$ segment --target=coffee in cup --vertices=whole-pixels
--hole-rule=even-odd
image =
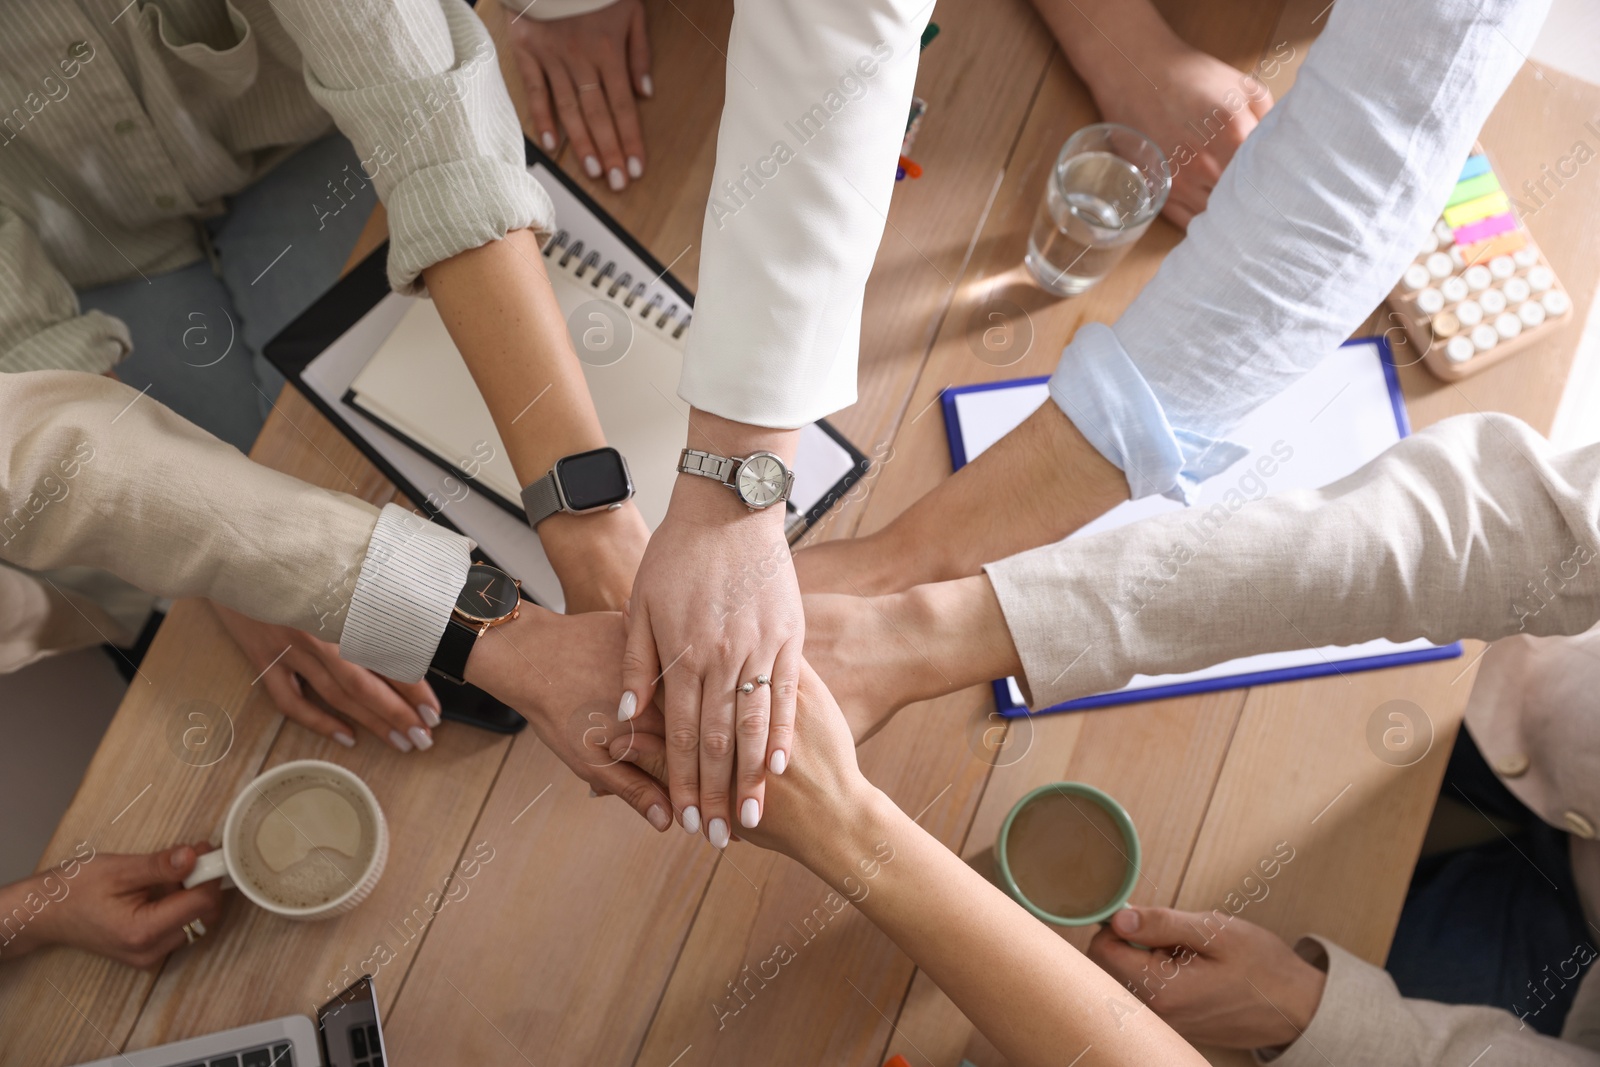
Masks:
[[[1081,783],[1063,782],[1039,787],[1021,798],[1005,819],[996,847],[997,868],[1007,892],[1037,917],[1056,925],[1077,926],[1102,922],[1126,903],[1137,881],[1141,855],[1137,834],[1125,810],[1106,793]]]
[[[201,856],[185,887],[225,876],[246,896],[265,909],[292,919],[324,919],[351,909],[371,894],[386,862],[389,835],[382,812],[369,788],[354,774],[334,764],[312,759],[286,763],[258,777],[235,799],[224,822],[221,849]]]

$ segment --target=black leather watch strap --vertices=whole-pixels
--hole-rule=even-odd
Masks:
[[[479,628],[452,616],[448,622],[430,665],[430,670],[457,684],[464,684],[465,666],[479,636]]]

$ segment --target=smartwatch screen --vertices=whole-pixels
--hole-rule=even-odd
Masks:
[[[607,447],[566,457],[558,461],[556,467],[562,490],[571,510],[581,511],[623,502],[632,496],[632,487],[625,465],[619,452],[613,448]]]

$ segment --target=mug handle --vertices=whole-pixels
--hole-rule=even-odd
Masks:
[[[190,889],[201,883],[220,878],[222,882],[221,889],[232,889],[236,886],[228,874],[223,849],[216,849],[198,856],[194,869],[182,884],[185,889]]]

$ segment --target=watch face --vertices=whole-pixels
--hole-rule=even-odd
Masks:
[[[787,480],[787,472],[781,461],[770,453],[756,453],[748,458],[741,466],[736,478],[737,491],[747,505],[758,508],[764,508],[778,502],[784,496]]]
[[[475,565],[469,569],[465,586],[456,601],[456,611],[478,622],[492,622],[506,617],[519,607],[520,592],[514,580],[503,572],[489,566]]]
[[[632,496],[632,488],[626,466],[619,452],[613,448],[607,447],[566,457],[557,462],[556,469],[561,488],[569,508],[575,511],[582,511],[623,502]]]

